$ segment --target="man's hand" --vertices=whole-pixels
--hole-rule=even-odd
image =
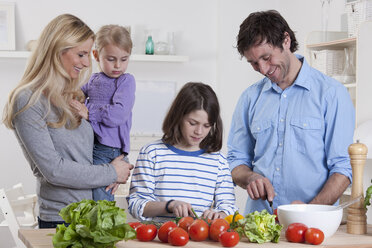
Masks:
[[[246,189],[248,194],[252,200],[256,200],[260,199],[265,200],[272,201],[275,195],[274,189],[270,181],[265,177],[259,174],[252,171],[248,166],[244,165],[240,165],[233,169],[232,175],[234,182],[244,189]]]

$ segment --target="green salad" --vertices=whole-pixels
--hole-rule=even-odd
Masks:
[[[123,209],[115,206],[115,201],[110,202],[105,200],[96,202],[92,200],[83,200],[76,203],[72,203],[61,210],[59,214],[66,223],[71,223],[68,227],[62,224],[57,226],[56,231],[53,237],[53,245],[57,248],[65,248],[69,247],[76,248],[102,248],[108,248],[115,247],[115,243],[121,240],[127,240],[136,238],[136,231],[126,223],[126,215]]]
[[[241,237],[247,237],[250,242],[262,243],[267,242],[271,242],[278,243],[282,229],[282,225],[276,224],[275,219],[275,215],[268,214],[267,210],[263,210],[260,212],[256,211],[245,216],[245,218],[238,220],[237,225],[236,231],[238,232]]]
[[[367,208],[367,206],[371,205],[372,188],[372,185],[368,187],[366,191],[366,194],[364,203],[364,207]],[[371,182],[372,184],[372,179]]]

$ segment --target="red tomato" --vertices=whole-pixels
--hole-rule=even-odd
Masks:
[[[209,230],[209,237],[211,240],[218,241],[219,237],[222,232],[227,231],[230,227],[229,223],[224,219],[216,219],[212,221]]]
[[[305,233],[308,228],[307,227],[307,226],[301,223],[291,223],[287,228],[285,235],[288,241],[297,243],[301,243],[305,241]]]
[[[137,227],[143,224],[139,222],[129,222],[128,224],[134,229],[136,230]]]
[[[275,221],[279,223],[277,211],[277,209],[274,209],[273,215],[277,216],[275,217]]]
[[[308,228],[305,233],[305,238],[306,242],[314,245],[318,245],[322,243],[324,239],[324,234],[320,229],[316,228]]]
[[[169,231],[168,236],[168,242],[173,245],[176,246],[183,246],[187,244],[189,240],[189,236],[187,232],[182,228],[180,227],[176,227]]]
[[[207,239],[209,234],[209,227],[207,223],[203,220],[199,219],[197,219],[193,221],[193,222],[189,227],[188,232],[191,239],[195,241],[203,241]]]
[[[157,232],[157,229],[155,225],[151,224],[143,224],[136,228],[137,235],[137,239],[144,242],[153,240],[156,236]]]
[[[166,222],[159,228],[158,232],[158,236],[159,240],[165,243],[169,242],[168,241],[168,235],[169,231],[178,226],[177,225],[175,222],[169,221],[167,222]]]
[[[219,237],[219,240],[222,245],[222,246],[227,247],[233,247],[239,243],[240,238],[238,233],[234,231],[225,231],[227,232],[222,232]]]
[[[192,217],[189,216],[181,218],[178,222],[178,226],[182,228],[187,232],[188,232],[188,228],[194,220]]]

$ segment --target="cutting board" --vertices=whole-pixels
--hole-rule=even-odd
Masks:
[[[366,235],[354,235],[346,233],[346,225],[342,225],[337,232],[333,236],[326,239],[321,245],[313,246],[308,244],[290,243],[286,239],[283,231],[279,243],[266,243],[262,244],[250,243],[244,239],[240,241],[236,248],[258,247],[263,248],[280,248],[295,247],[338,248],[363,248],[372,247],[372,225],[368,225],[368,231]],[[19,229],[19,237],[25,244],[27,248],[53,248],[52,241],[52,236],[55,232],[55,229]],[[117,242],[116,247],[119,248],[167,248],[174,247],[169,244],[165,244],[156,239],[156,240],[149,242],[142,242],[135,240]],[[222,247],[221,243],[209,241],[198,242],[190,241],[184,246],[187,248],[209,248]]]

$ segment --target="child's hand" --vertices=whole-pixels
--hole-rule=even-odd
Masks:
[[[72,99],[70,103],[70,107],[71,106],[74,113],[77,114],[83,118],[87,120],[89,116],[87,107],[85,105],[74,99]]]
[[[218,212],[208,209],[203,212],[203,217],[209,219],[213,220],[216,219],[220,218],[225,219],[223,218],[228,217],[226,216],[228,215],[223,212],[222,211]]]
[[[177,217],[186,217],[192,215],[191,206],[192,205],[186,202],[180,201],[174,200],[176,201],[171,202],[168,207],[176,216]]]

